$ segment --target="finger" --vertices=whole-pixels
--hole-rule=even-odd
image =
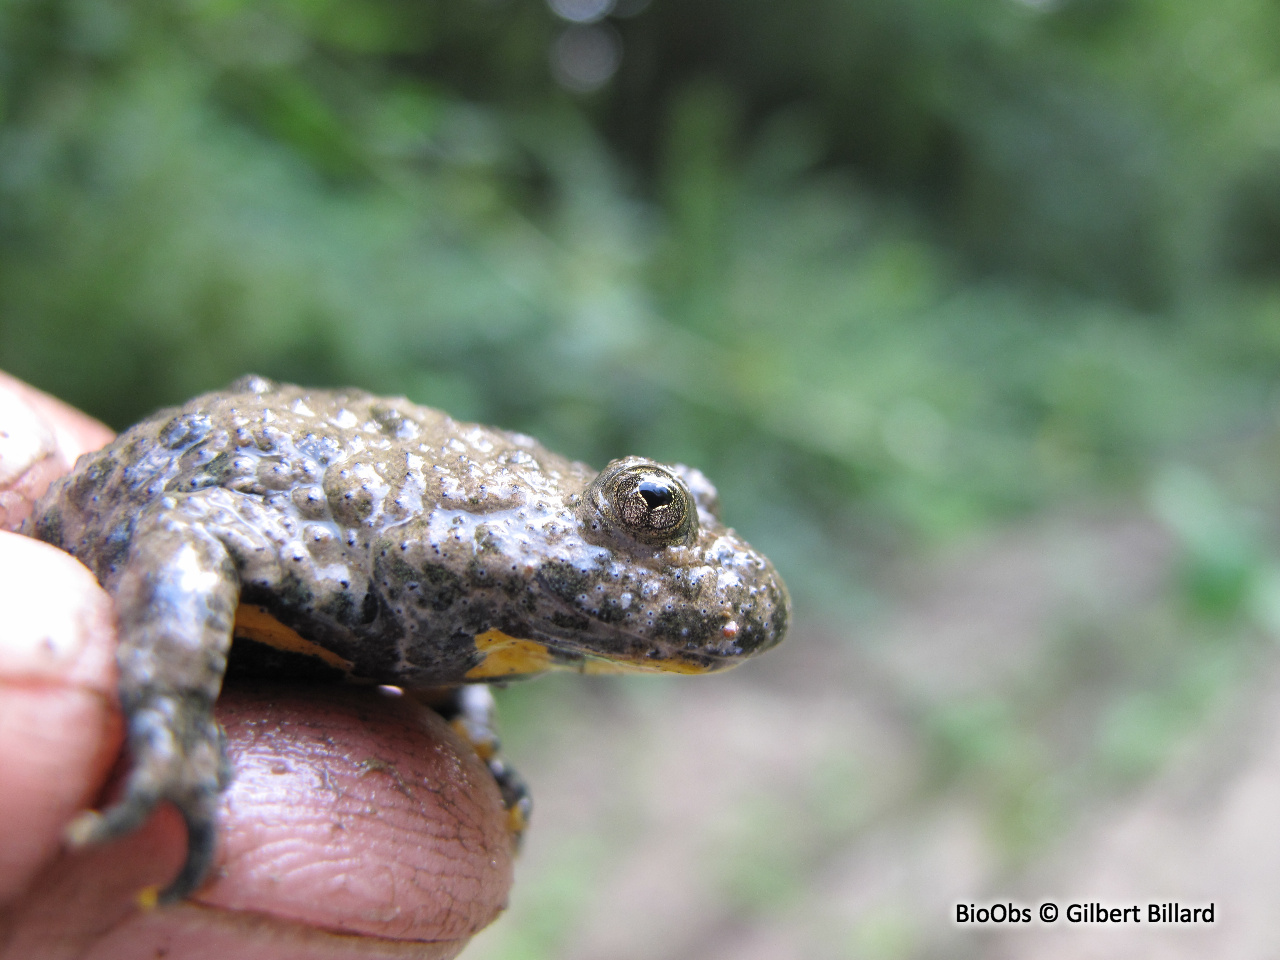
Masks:
[[[68,471],[79,455],[108,443],[113,435],[108,427],[63,403],[5,374],[0,371],[0,529],[16,529],[31,510],[31,506],[52,480]]]
[[[69,464],[73,464],[80,455],[100,448],[114,438],[114,432],[104,424],[60,400],[0,371],[0,391],[21,398],[53,431],[56,448]]]
[[[136,834],[83,855],[65,856],[43,876],[23,903],[10,943],[11,956],[167,957],[171,960],[209,956],[332,957],[451,956],[503,908],[511,880],[512,843],[497,786],[484,766],[439,717],[409,700],[380,697],[368,689],[260,687],[226,690],[218,705],[235,774],[222,805],[220,866],[215,880],[197,895],[197,902],[145,912],[134,907],[137,890],[166,883],[182,863],[185,839],[179,816],[167,806]]]
[[[200,895],[201,901],[237,909],[264,909],[274,914],[348,931],[424,940],[466,937],[489,923],[505,904],[510,879],[513,844],[498,787],[488,769],[438,714],[407,698],[391,698],[366,689],[311,687],[304,692],[265,685],[227,690],[217,712],[226,729],[235,777],[223,800],[225,856],[221,877]]]
[[[37,869],[59,849],[63,827],[70,817],[94,799],[121,745],[122,730],[115,704],[114,621],[111,603],[88,570],[72,557],[52,547],[12,533],[0,532],[0,607],[6,621],[0,641],[0,904],[20,893]]]

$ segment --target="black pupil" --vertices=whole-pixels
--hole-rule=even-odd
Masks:
[[[637,490],[650,510],[670,504],[675,496],[669,486],[659,481],[643,480],[637,485]]]

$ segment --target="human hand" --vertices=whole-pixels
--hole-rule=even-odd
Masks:
[[[498,789],[486,767],[437,715],[414,702],[363,689],[248,686],[226,689],[217,706],[235,776],[220,810],[220,853],[214,876],[190,901],[150,911],[136,905],[139,891],[163,885],[178,871],[185,853],[185,832],[177,812],[164,805],[138,832],[101,847],[64,851],[62,831],[78,811],[102,800],[122,745],[122,723],[115,700],[114,619],[110,600],[87,570],[66,553],[14,533],[0,535],[0,765],[0,958],[31,958],[234,957],[279,960],[310,958],[452,957],[503,908],[510,885],[513,844]],[[16,527],[45,484],[111,436],[106,427],[0,373],[0,523]]]

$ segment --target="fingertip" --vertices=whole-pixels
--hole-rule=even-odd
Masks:
[[[16,530],[30,514],[36,501],[54,480],[68,471],[79,455],[107,444],[113,435],[109,428],[63,403],[0,372],[0,529]]]
[[[219,850],[215,875],[192,899],[170,906],[155,906],[161,891],[180,871],[187,844],[181,816],[173,804],[162,804],[139,831],[62,857],[43,873],[18,905],[19,923],[0,937],[12,956],[74,956],[104,960],[145,955],[200,960],[232,956],[249,960],[447,960],[504,908],[512,879],[513,845],[499,791],[487,769],[440,717],[407,698],[379,699],[371,689],[254,686],[226,689],[217,707],[236,771],[219,814]]]
[[[0,370],[0,393],[18,397],[33,410],[53,433],[56,447],[69,466],[83,453],[101,448],[115,437],[114,432],[105,424],[62,401]]]
[[[250,910],[343,932],[406,941],[464,940],[491,922],[505,906],[512,879],[514,845],[498,788],[487,768],[438,715],[408,698],[382,698],[370,689],[332,688],[297,690],[263,685],[224,690],[217,713],[226,730],[235,776],[226,793],[221,815],[223,850],[218,878],[197,895],[198,901],[235,910]]]
[[[92,573],[74,557],[52,546],[18,534],[0,530],[0,610],[4,611],[5,629],[0,632],[0,682],[31,687],[49,686],[82,688],[115,698],[115,607]]]

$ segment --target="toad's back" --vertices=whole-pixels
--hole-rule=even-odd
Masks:
[[[516,610],[498,611],[513,602],[536,607],[536,570],[552,555],[572,563],[573,545],[565,542],[566,508],[595,475],[588,467],[551,453],[527,436],[456,421],[439,411],[358,391],[318,392],[247,377],[227,392],[207,395],[153,415],[83,462],[43,500],[34,519],[36,535],[77,555],[109,588],[127,567],[153,570],[171,562],[170,551],[144,532],[160,518],[212,535],[227,547],[246,601],[266,607],[279,619],[357,666],[356,672],[385,680],[423,684],[459,680],[477,664],[473,638],[491,627],[522,631]],[[477,557],[476,534],[501,547],[502,565]]]
[[[416,505],[385,498],[412,473],[435,472],[435,481],[421,491],[431,505],[452,499],[478,510],[494,509],[493,484],[508,481],[554,489],[567,474],[593,476],[592,470],[551,453],[527,436],[456,421],[440,411],[413,404],[402,398],[380,398],[359,390],[323,391],[276,384],[259,377],[246,377],[226,391],[202,395],[180,407],[164,409],[136,425],[103,450],[89,455],[65,481],[60,500],[76,504],[86,526],[149,504],[161,496],[220,487],[261,497],[273,510],[301,521],[322,517],[351,526],[394,523],[405,518]]]

